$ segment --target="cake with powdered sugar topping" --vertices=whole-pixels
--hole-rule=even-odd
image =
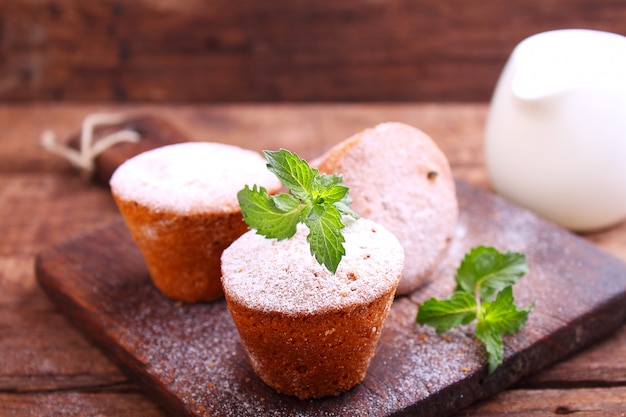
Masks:
[[[455,231],[458,215],[458,205],[454,178],[447,158],[430,136],[415,127],[403,123],[386,122],[360,132],[334,146],[311,164],[319,168],[321,172],[342,174],[345,185],[349,187],[352,200],[351,209],[358,214],[382,224],[395,234],[405,249],[405,265],[402,278],[397,289],[397,294],[407,294],[425,284],[445,253]]]
[[[363,380],[379,339],[386,318],[393,301],[403,266],[404,256],[403,248],[394,235],[379,224],[363,218],[356,220],[346,218],[344,232],[346,253],[334,274],[319,264],[311,254],[306,237],[309,230],[300,224],[294,237],[284,240],[268,239],[250,231],[241,236],[222,255],[222,281],[228,308],[257,375],[277,391],[303,399],[337,395],[348,390]]]
[[[170,145],[144,152],[124,162],[113,174],[110,181],[111,191],[128,227],[144,258],[154,284],[166,295],[176,300],[188,302],[217,300],[222,297],[220,258],[224,249],[239,236],[247,231],[237,199],[237,192],[247,184],[258,184],[266,188],[271,195],[278,192],[281,186],[279,180],[266,169],[265,161],[259,153],[226,144],[203,142],[190,142]]]

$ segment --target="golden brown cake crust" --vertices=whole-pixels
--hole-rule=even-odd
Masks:
[[[395,287],[369,303],[311,315],[301,314],[291,315],[278,312],[269,312],[251,309],[233,301],[229,301],[228,307],[250,357],[253,368],[259,377],[278,392],[295,396],[301,399],[339,395],[361,382],[364,378],[371,359],[374,355],[377,341],[393,300]]]
[[[126,201],[113,194],[133,238],[137,243],[144,257],[154,284],[166,295],[177,300],[188,302],[216,300],[224,296],[220,280],[220,258],[223,251],[229,244],[247,230],[247,226],[243,221],[241,213],[237,211],[230,213],[206,213],[180,214],[164,211],[156,211],[133,201]]]

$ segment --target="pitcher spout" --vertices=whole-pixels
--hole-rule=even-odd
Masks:
[[[559,96],[567,92],[582,90],[613,89],[626,84],[626,38],[618,34],[578,29],[572,29],[541,33],[531,37],[520,43],[513,53],[516,69],[510,86],[512,95],[517,99],[524,102],[539,102]]]

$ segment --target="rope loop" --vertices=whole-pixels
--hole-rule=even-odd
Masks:
[[[106,126],[115,125],[121,123],[124,119],[123,115],[115,114],[95,113],[85,117],[82,124],[79,148],[78,150],[64,144],[59,143],[54,132],[50,130],[46,130],[42,133],[41,144],[46,150],[62,157],[68,161],[75,167],[79,169],[86,178],[91,178],[95,168],[95,160],[99,154],[118,143],[124,142],[137,143],[141,138],[138,132],[128,129],[123,129],[103,137],[94,143],[93,136],[95,128],[99,126]]]

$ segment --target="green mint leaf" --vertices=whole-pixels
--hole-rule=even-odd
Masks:
[[[320,208],[312,210],[305,222],[310,231],[307,240],[310,245],[311,254],[315,257],[318,262],[323,265],[334,274],[345,252],[343,244],[345,240],[341,232],[344,226],[341,220],[341,215],[338,209],[331,205],[322,210]]]
[[[416,320],[419,324],[425,324],[434,327],[439,334],[462,324],[467,324],[473,321],[476,317],[477,306],[476,301],[472,295],[462,292],[456,292],[445,300],[440,300],[432,298],[423,303],[419,308]]]
[[[283,212],[289,212],[298,208],[300,204],[299,200],[288,194],[281,194],[269,197],[272,205],[277,209]]]
[[[313,185],[314,195],[319,196],[325,189],[332,190],[325,192],[333,195],[322,195],[328,202],[329,198],[339,210],[341,214],[353,217],[357,220],[359,216],[348,207],[352,204],[352,200],[347,192],[348,188],[343,185],[343,177],[335,174],[330,175],[324,174],[320,174],[314,178]],[[346,189],[346,193],[341,197],[343,187]]]
[[[528,270],[524,254],[510,252],[503,254],[490,247],[479,246],[470,250],[459,266],[455,278],[457,284],[456,291],[446,300],[429,299],[419,307],[416,319],[417,323],[431,325],[439,332],[445,331],[462,324],[468,324],[476,319],[475,330],[476,336],[485,346],[488,356],[489,373],[493,372],[503,361],[503,344],[502,335],[517,332],[526,322],[534,304],[520,310],[516,307],[512,287]]]
[[[264,156],[268,162],[267,166],[270,171],[276,175],[279,179],[290,191],[295,197],[301,200],[305,200],[311,197],[311,192],[314,179],[318,171],[310,167],[307,162],[302,159],[296,154],[283,149],[278,151],[263,151]]]
[[[512,287],[507,287],[498,293],[495,301],[486,301],[481,306],[481,313],[478,318],[476,326],[476,335],[485,345],[488,354],[489,372],[491,373],[503,360],[503,346],[501,335],[514,333],[520,330],[522,326],[526,323],[529,313],[532,308],[532,304],[525,309],[518,310],[514,303]]]
[[[335,174],[330,175],[326,174],[319,174],[314,178],[313,185],[313,189],[319,193],[319,191],[326,188],[330,189],[334,186],[343,186],[343,177]],[[334,203],[341,213],[352,217],[358,219],[359,216],[348,207],[352,204],[352,200],[347,192],[341,199],[335,201]]]
[[[335,205],[335,206],[339,211],[342,215],[353,217],[354,219],[358,219],[359,217],[356,213],[352,211],[349,207],[352,201],[348,198],[345,198],[340,201],[333,204]]]
[[[251,190],[248,186],[238,192],[237,197],[245,222],[252,228],[256,229],[257,233],[270,238],[283,239],[292,237],[296,232],[296,227],[299,221],[301,213],[305,208],[300,205],[299,201],[292,196],[286,194],[270,197],[264,187],[259,188],[255,185]]]
[[[482,304],[479,320],[483,322],[499,334],[509,334],[514,333],[520,330],[522,326],[526,323],[529,313],[533,306],[533,304],[523,310],[518,310],[514,302],[512,287],[508,287],[499,292],[495,300],[491,302],[487,301]]]
[[[349,188],[345,186],[335,185],[329,186],[331,187],[313,191],[313,202],[316,204],[333,204],[342,200],[348,193]]]
[[[292,237],[296,232],[298,223],[304,223],[309,229],[308,241],[311,253],[319,263],[327,267],[332,273],[336,273],[338,265],[345,254],[342,215],[359,218],[349,207],[351,200],[348,194],[348,187],[343,185],[343,178],[338,175],[319,174],[318,170],[310,167],[308,163],[295,154],[283,149],[277,151],[264,151],[268,169],[275,174],[292,194],[282,194],[270,197],[264,187],[259,189],[255,186],[251,189],[247,186],[238,193],[238,200],[246,223],[260,234],[270,238],[282,239]]]
[[[471,250],[464,258],[457,272],[455,279],[457,283],[457,291],[461,290],[476,295],[478,294],[481,299],[489,299],[497,292],[504,288],[515,284],[528,270],[524,254],[510,252],[503,254],[496,249],[491,247],[479,246]]]
[[[343,178],[341,175],[333,174],[319,174],[315,177],[313,181],[313,187],[317,189],[329,188],[334,185],[343,185]]]
[[[484,345],[488,355],[488,370],[490,374],[503,362],[503,342],[500,334],[492,328],[484,321],[478,320],[476,327],[476,336]]]

